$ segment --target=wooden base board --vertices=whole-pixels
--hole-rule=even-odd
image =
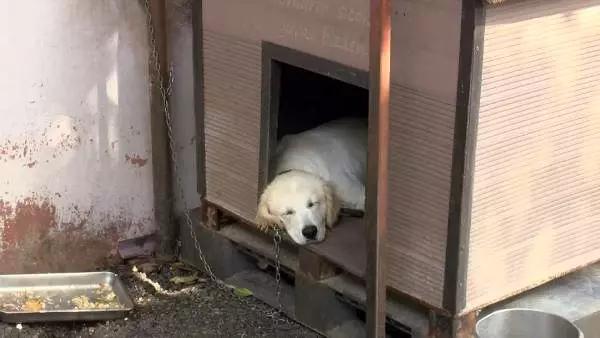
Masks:
[[[249,228],[247,225],[239,223],[235,223],[220,229],[218,233],[239,245],[247,249],[252,251],[268,260],[274,261],[275,257],[274,244],[271,238],[264,234]],[[296,272],[299,266],[299,263],[297,255],[297,248],[294,248],[288,245],[282,245],[280,251],[280,261],[281,265],[290,270]]]
[[[364,286],[359,282],[364,279],[366,246],[364,224],[362,219],[354,217],[344,217],[336,227],[329,233],[327,242],[301,247],[294,246],[289,240],[282,242],[280,254],[282,271],[292,277],[294,286],[285,287],[295,293],[293,301],[288,296],[284,300],[284,307],[293,308],[293,312],[287,314],[292,318],[330,337],[360,337],[364,323],[357,315],[349,315],[363,309],[366,298]],[[207,239],[202,241],[203,251],[208,255],[207,260],[217,265],[212,267],[218,278],[241,278],[247,275],[266,274],[258,268],[258,264],[250,264],[233,275],[222,276],[218,272],[220,264],[231,265],[231,262],[244,261],[263,261],[272,268],[274,264],[274,249],[272,238],[246,224],[239,222],[230,223],[226,226],[210,227],[201,224],[200,217],[193,217],[194,227],[206,233],[202,237]],[[459,337],[444,329],[448,320],[426,309],[389,297],[387,306],[389,327],[410,328],[413,337],[434,338]],[[194,248],[185,248],[191,241],[181,238],[183,252],[192,253]],[[394,337],[405,337],[400,330],[395,330]],[[200,216],[200,209],[191,212]],[[429,322],[429,327],[424,330],[425,322]],[[184,257],[184,261],[195,262]],[[258,290],[257,298],[262,299]],[[223,245],[223,240],[231,244]],[[223,257],[230,257],[224,262]],[[246,285],[249,281],[239,283]],[[314,301],[303,301],[310,298]],[[273,303],[265,299],[265,303]]]
[[[359,218],[346,217],[328,235],[327,240],[321,243],[304,246],[301,250],[307,250],[335,266],[359,278],[364,278],[366,266],[366,253],[365,230],[363,221]],[[266,234],[257,231],[242,223],[234,223],[219,229],[219,233],[233,241],[245,247],[256,251],[268,258],[274,259],[274,246],[271,238]],[[295,271],[299,268],[298,253],[298,247],[288,241],[282,244],[281,255],[281,264]]]
[[[351,217],[342,217],[334,228],[328,232],[327,237],[325,241],[317,244],[308,245],[306,248],[323,257],[333,264],[353,275],[360,278],[364,278],[366,269],[366,225],[363,218]]]
[[[425,313],[407,305],[399,302],[392,297],[388,297],[387,302],[387,308],[389,320],[391,324],[397,326],[401,329],[411,330],[413,337],[426,337],[428,332],[429,322],[428,315]],[[342,274],[323,281],[323,283],[340,294],[340,296],[353,303],[363,311],[366,300],[366,290],[363,284],[359,282],[353,277]]]
[[[282,243],[281,254],[281,265],[292,275],[301,274],[306,288],[306,284],[310,288],[299,292],[307,293],[328,288],[344,302],[358,308],[363,308],[366,299],[365,289],[361,282],[365,272],[365,258],[366,247],[364,222],[360,218],[346,217],[329,233],[327,241],[320,244],[306,246],[299,249],[288,242]],[[492,305],[483,310],[479,316],[504,308],[517,307],[529,307],[558,313],[580,326],[587,336],[597,337],[600,308],[598,301],[600,292],[590,292],[600,288],[600,263],[582,269],[501,303]],[[272,263],[274,258],[273,243],[270,237],[242,223],[233,223],[229,225],[211,228],[201,224],[201,211],[197,209],[191,211],[194,229],[201,232],[198,238],[210,264],[219,279],[240,278],[256,267],[246,253],[253,253],[251,257],[262,257]],[[389,319],[411,329],[413,337],[464,337],[457,330],[451,329],[455,334],[448,335],[447,325],[448,319],[393,297],[388,297],[387,311]],[[188,235],[188,230],[180,220],[182,228],[179,234],[182,245],[182,259],[201,269],[202,267],[197,258],[194,246]],[[308,262],[310,267],[318,267],[312,273],[302,274],[301,254],[302,250],[310,251]],[[319,259],[320,257],[347,272],[327,278],[328,270]],[[455,322],[463,322],[472,328],[476,319],[471,312],[463,317],[453,319],[451,326],[461,327]],[[290,317],[295,318],[296,298],[292,299],[288,295],[285,301]],[[350,324],[346,323],[326,333],[330,336],[332,331],[347,332],[339,327],[356,327],[356,320]],[[286,286],[286,292],[298,293],[298,286]],[[244,247],[245,254],[235,247]],[[443,332],[436,335],[437,328],[441,328]],[[305,325],[315,327],[305,321]],[[303,318],[296,318],[302,323]],[[310,308],[303,310],[310,312]]]

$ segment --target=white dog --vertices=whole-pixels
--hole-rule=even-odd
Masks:
[[[294,241],[300,245],[324,240],[327,228],[334,226],[339,216],[340,208],[345,208],[364,211],[367,150],[367,120],[348,118],[332,121],[298,134],[285,136],[280,142],[276,156],[276,176],[261,195],[257,211],[256,224],[263,229],[270,227],[283,227]]]

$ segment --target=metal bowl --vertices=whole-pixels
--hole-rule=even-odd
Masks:
[[[584,338],[583,333],[570,321],[560,316],[547,312],[529,309],[519,308],[513,308],[496,311],[484,317],[477,322],[476,327],[476,334],[478,338],[580,338]]]

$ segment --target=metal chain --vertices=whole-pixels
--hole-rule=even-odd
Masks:
[[[282,238],[279,229],[276,228],[274,234],[273,239],[275,254],[275,268],[276,288],[275,290],[276,294],[276,299],[278,307],[278,314],[281,314],[283,306],[281,300],[281,284],[280,261],[280,245]]]
[[[276,331],[276,336],[279,336],[279,330],[281,327],[279,320],[284,321],[284,318],[282,317],[283,311],[283,304],[281,298],[281,276],[280,261],[281,263],[280,254],[280,247],[282,240],[281,234],[279,229],[275,228],[273,236],[274,251],[275,259],[275,276],[276,282],[275,293],[276,297],[277,307],[272,315],[273,325]]]
[[[178,173],[178,166],[177,153],[173,136],[172,117],[170,113],[169,99],[172,89],[173,79],[174,81],[172,66],[169,67],[167,87],[164,86],[164,80],[158,56],[158,52],[156,42],[156,37],[148,0],[144,0],[144,4],[147,15],[152,53],[152,61],[156,78],[158,82],[161,95],[161,99],[163,106],[163,111],[167,128],[173,173],[177,180],[177,185],[180,195],[181,201],[183,205],[183,210],[185,221],[196,250],[205,270],[213,282],[220,286],[225,284],[216,277],[206,259],[193,228],[193,223],[188,211],[188,207],[183,189],[183,185],[181,177]]]
[[[154,27],[152,22],[152,18],[149,6],[149,0],[145,0],[144,4],[147,15],[152,53],[152,61],[161,94],[161,98],[163,105],[163,111],[167,127],[171,160],[173,164],[173,174],[176,178],[186,224],[198,255],[204,268],[210,279],[222,288],[230,288],[228,285],[216,277],[206,259],[194,229],[192,220],[189,213],[188,205],[186,201],[181,177],[178,173],[178,169],[177,152],[173,135],[172,116],[170,112],[169,100],[172,90],[173,78],[173,66],[169,67],[168,79],[167,86],[165,87],[159,60]],[[276,292],[277,309],[273,317],[276,329],[278,326],[277,319],[282,313],[283,305],[281,301],[281,284],[280,261],[280,245],[282,238],[278,229],[276,229],[273,238],[275,253],[275,264]]]

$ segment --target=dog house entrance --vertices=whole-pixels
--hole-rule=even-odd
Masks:
[[[275,176],[273,156],[276,151],[278,142],[283,136],[302,132],[327,122],[344,117],[355,117],[364,118],[367,124],[368,112],[368,74],[331,61],[265,42],[263,46],[263,99],[259,191],[260,193]],[[325,241],[318,244],[310,245],[311,249],[354,275],[362,277],[365,271],[366,251],[364,219],[362,214],[351,210],[344,210],[337,225],[329,232]]]

